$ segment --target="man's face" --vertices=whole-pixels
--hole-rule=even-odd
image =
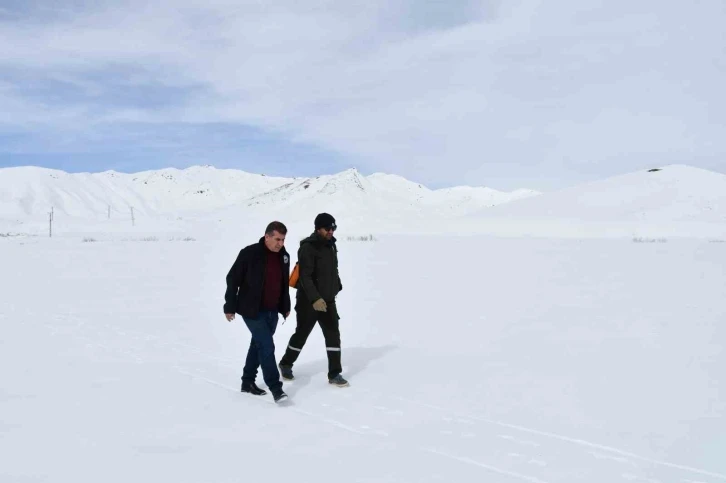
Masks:
[[[335,231],[337,230],[337,226],[334,224],[332,226],[320,228],[318,231],[319,232],[321,236],[328,240],[332,239],[333,236]]]
[[[281,234],[275,230],[271,235],[265,234],[265,244],[270,251],[275,252],[279,252],[282,248],[284,246],[285,236]]]

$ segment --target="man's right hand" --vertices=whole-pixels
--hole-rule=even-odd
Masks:
[[[233,313],[229,314],[225,314],[226,318],[229,321],[231,321],[235,318],[235,314]]]
[[[325,312],[327,309],[327,305],[324,300],[320,298],[313,303],[313,307],[316,311],[320,311]]]

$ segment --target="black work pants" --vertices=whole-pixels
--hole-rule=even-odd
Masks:
[[[296,330],[291,337],[284,356],[280,361],[280,365],[291,367],[296,361],[316,323],[320,325],[325,340],[328,363],[328,377],[332,378],[342,373],[341,358],[341,347],[339,325],[339,317],[335,302],[328,302],[326,312],[316,311],[310,303],[305,300],[298,300],[295,307],[297,323]]]

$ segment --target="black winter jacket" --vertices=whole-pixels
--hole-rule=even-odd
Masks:
[[[321,298],[327,302],[333,302],[336,296],[342,289],[342,284],[339,274],[336,240],[334,236],[330,241],[314,232],[312,235],[301,241],[298,251],[298,260],[300,273],[297,285],[297,298],[305,300],[311,303]]]
[[[247,246],[240,251],[226,278],[227,289],[225,295],[225,303],[223,309],[225,314],[237,313],[246,318],[254,318],[258,315],[262,300],[265,277],[267,250],[264,244],[264,237],[261,237],[258,243]],[[281,299],[277,310],[283,315],[289,312],[291,306],[289,290],[290,258],[284,247],[279,251],[282,274],[282,284]]]

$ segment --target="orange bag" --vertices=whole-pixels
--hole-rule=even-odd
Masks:
[[[299,262],[296,262],[296,263],[289,277],[289,286],[294,288],[297,284],[299,277]]]

